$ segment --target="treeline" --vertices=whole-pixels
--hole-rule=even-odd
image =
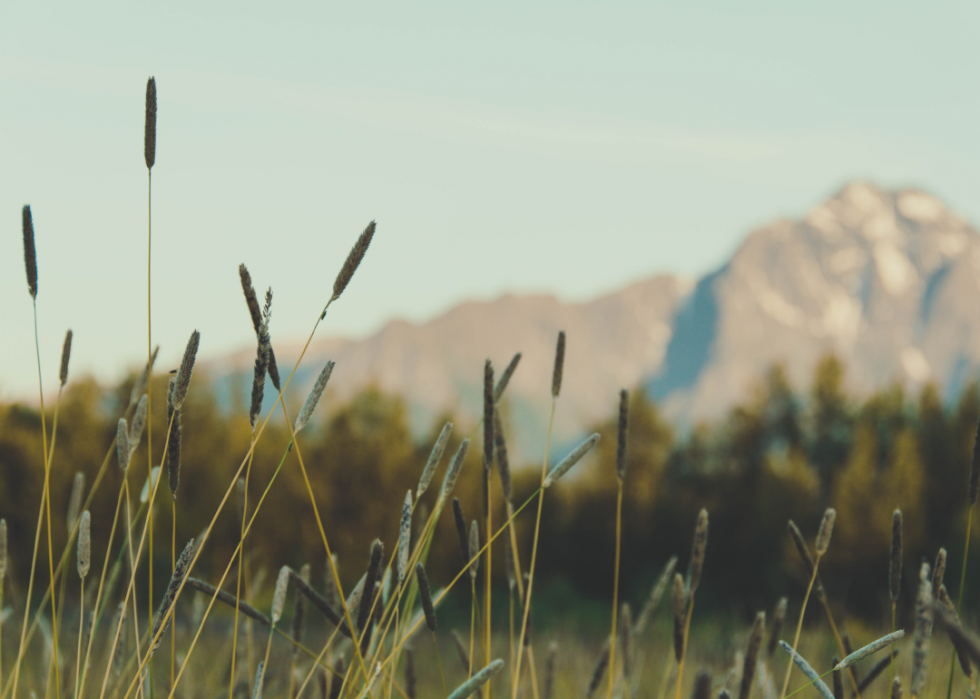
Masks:
[[[933,558],[941,545],[949,549],[950,571],[960,571],[967,509],[967,481],[980,407],[980,388],[971,384],[951,407],[932,385],[910,396],[897,385],[861,401],[847,395],[845,367],[832,355],[819,362],[807,393],[795,394],[781,368],[775,366],[723,421],[698,425],[681,438],[642,392],[632,393],[628,484],[624,498],[622,580],[626,598],[640,599],[662,564],[675,553],[685,565],[693,521],[701,506],[711,512],[711,531],[702,597],[705,608],[751,610],[770,607],[778,596],[798,591],[806,582],[786,531],[789,518],[812,536],[825,506],[839,510],[833,545],[820,570],[833,601],[864,617],[885,618],[891,514],[899,506],[905,516],[906,590],[922,557]],[[406,490],[413,489],[433,441],[446,420],[457,422],[447,453],[474,428],[442,415],[422,441],[413,438],[404,401],[369,387],[344,404],[327,399],[324,419],[304,431],[300,446],[324,525],[349,585],[362,573],[371,540],[379,536],[392,550]],[[610,594],[615,516],[615,427],[612,404],[608,423],[595,427],[604,437],[594,456],[551,490],[545,502],[539,563],[543,605]],[[133,378],[110,390],[84,378],[68,384],[60,401],[52,470],[52,533],[56,553],[65,544],[68,495],[76,471],[86,474],[86,493],[103,473],[91,510],[95,561],[99,568],[120,495],[127,480],[134,512],[149,468],[145,439],[124,474],[110,449],[119,417],[129,403]],[[175,502],[164,487],[154,517],[154,569],[162,585],[169,576],[174,512],[178,549],[210,523],[248,449],[251,428],[244,410],[227,413],[199,377],[183,409],[182,471]],[[252,459],[248,490],[250,512],[281,462],[282,468],[248,537],[253,569],[308,563],[323,571],[323,550],[295,450],[288,451],[289,431],[281,412],[272,417]],[[0,403],[0,515],[7,520],[11,538],[11,568],[15,587],[26,585],[44,477],[40,415],[34,407]],[[233,491],[217,522],[200,574],[222,570],[238,541],[238,500]],[[430,557],[433,577],[445,581],[459,569],[458,543],[448,507]],[[482,463],[476,432],[456,493],[468,518],[480,515]],[[165,377],[153,383],[151,440],[157,461],[165,438]],[[514,505],[519,506],[537,489],[541,463],[514,469]],[[530,508],[516,520],[520,553],[530,552],[534,518]],[[49,438],[55,409],[48,405]],[[503,522],[504,510],[498,507],[493,520]],[[46,566],[38,566],[37,576],[46,581]]]

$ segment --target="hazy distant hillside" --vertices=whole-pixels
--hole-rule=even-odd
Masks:
[[[932,380],[951,396],[980,368],[980,235],[933,196],[917,190],[884,191],[866,182],[853,182],[798,221],[781,220],[752,232],[723,266],[694,283],[663,274],[586,303],[564,303],[549,295],[507,296],[494,300],[465,302],[425,324],[392,321],[373,336],[360,340],[326,339],[313,344],[296,383],[302,395],[326,358],[338,361],[331,388],[342,397],[371,382],[410,399],[415,427],[426,428],[437,413],[449,407],[473,418],[479,415],[482,362],[490,356],[499,372],[516,352],[523,352],[522,362],[509,391],[515,446],[524,458],[537,458],[543,442],[550,399],[549,389],[555,339],[560,328],[568,333],[566,376],[556,425],[559,442],[571,440],[590,423],[613,414],[619,387],[646,385],[679,425],[723,414],[773,362],[784,362],[796,386],[806,386],[818,356],[832,349],[846,361],[851,390],[861,393],[899,379],[914,388]],[[248,385],[253,349],[247,348],[231,360],[242,371],[223,380]],[[291,354],[285,345],[277,351],[285,362]]]
[[[557,332],[564,329],[568,338],[561,407],[555,419],[559,442],[574,438],[583,426],[605,417],[616,408],[619,387],[637,385],[660,367],[670,337],[673,315],[692,284],[670,276],[657,276],[584,304],[563,303],[551,295],[507,296],[491,301],[469,301],[422,325],[394,320],[371,337],[358,341],[327,339],[313,343],[304,362],[304,369],[294,380],[303,394],[327,358],[338,362],[330,383],[335,395],[347,396],[370,382],[410,400],[413,420],[423,430],[442,409],[453,408],[470,417],[480,415],[483,363],[489,356],[499,373],[517,351],[523,358],[507,392],[512,419],[514,448],[526,458],[538,458],[547,426],[552,368]],[[231,358],[231,365],[241,369],[236,379],[244,387],[250,380],[254,349],[249,348]],[[276,348],[284,366],[291,355],[287,348]],[[223,358],[212,366],[229,365]]]

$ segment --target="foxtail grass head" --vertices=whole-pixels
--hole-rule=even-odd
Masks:
[[[745,653],[738,699],[748,699],[750,694],[760,651],[765,630],[766,617],[764,611],[759,611],[756,616]]]
[[[616,471],[618,481],[622,484],[625,479],[627,464],[627,438],[629,418],[629,392],[625,389],[621,389],[620,396],[617,435]]]
[[[279,572],[273,598],[271,613],[272,624],[276,626],[281,619],[284,611],[290,576],[290,570],[288,566],[282,566]]]
[[[477,672],[469,679],[456,688],[449,696],[448,699],[466,699],[475,693],[486,684],[491,678],[502,670],[505,662],[501,659],[496,659],[482,669]]]
[[[412,491],[408,490],[406,496],[402,509],[399,531],[399,536],[397,566],[397,574],[399,583],[403,583],[406,577],[411,540],[411,528],[413,505]]]
[[[679,573],[675,573],[672,592],[673,632],[673,645],[675,658],[679,663],[683,655],[684,647],[684,630],[686,606],[686,592],[683,578]]]
[[[454,497],[452,501],[452,505],[455,529],[459,543],[462,561],[464,566],[468,565],[470,560],[467,527],[465,519],[459,499]]]
[[[932,588],[934,595],[938,594],[941,587],[943,587],[947,556],[946,549],[941,547],[938,551],[933,569]]]
[[[299,433],[308,423],[321,397],[330,378],[335,365],[334,361],[328,361],[324,366],[304,404],[296,420],[294,427],[294,433]]]
[[[85,474],[80,471],[75,474],[69,498],[66,521],[67,527],[70,531],[78,520],[84,495],[85,483]]]
[[[911,689],[913,697],[921,697],[925,687],[928,663],[929,648],[934,619],[934,610],[932,586],[929,563],[923,562],[920,568],[919,581],[919,587],[916,604],[916,616],[914,640]]]
[[[469,559],[472,563],[469,569],[471,579],[475,580],[478,573],[479,563],[480,543],[479,526],[476,520],[472,520],[469,531],[468,543]]]
[[[155,163],[156,140],[157,98],[155,79],[154,77],[149,77],[146,87],[145,109],[144,146],[144,157],[147,168],[151,170]]]
[[[561,461],[548,472],[543,484],[542,488],[548,488],[569,471],[574,466],[598,443],[600,437],[599,433],[595,433],[580,444]]]
[[[469,439],[463,439],[458,448],[445,474],[440,493],[440,499],[443,500],[451,494],[457,481],[469,447]]]
[[[495,404],[499,402],[511,379],[521,359],[521,353],[516,353],[510,362],[500,376],[494,389],[494,398]]]
[[[433,447],[423,471],[418,484],[415,499],[421,498],[428,488],[438,464],[441,460],[453,428],[453,422],[447,422],[440,432]]]
[[[494,383],[494,371],[491,361],[487,359],[484,366],[483,401],[483,450],[484,474],[488,478],[493,461],[494,437],[494,412],[495,408],[493,387]]]
[[[371,221],[361,234],[349,253],[342,268],[335,279],[331,301],[338,299],[346,288],[367,252],[374,235],[376,226],[375,221]]]
[[[91,559],[91,516],[89,511],[85,510],[81,515],[79,524],[77,550],[77,568],[79,577],[83,580],[87,577],[90,569]]]
[[[896,509],[893,514],[889,570],[890,574],[889,579],[889,590],[890,598],[893,603],[897,600],[900,592],[901,582],[902,562],[903,550],[902,539],[903,517],[900,509]]]
[[[708,511],[703,508],[699,513],[696,523],[694,534],[690,564],[688,587],[691,593],[695,591],[700,581],[704,563],[708,533]]]
[[[837,511],[833,508],[828,508],[825,512],[821,522],[816,540],[816,551],[818,559],[824,555],[828,549],[831,539]]]
[[[552,388],[552,398],[556,400],[560,393],[562,381],[566,339],[564,331],[560,331],[558,335],[553,373]]]
[[[499,410],[494,409],[494,443],[495,459],[497,466],[498,474],[500,478],[503,495],[506,501],[511,502],[513,497],[511,474],[506,439],[504,431],[503,422]]]
[[[249,271],[244,264],[240,264],[239,273],[242,288],[257,339],[261,343],[260,331],[263,321],[263,315],[254,289]],[[281,390],[279,373],[274,352],[270,344],[267,370],[269,378],[277,391]]]
[[[60,384],[63,388],[66,385],[68,377],[68,372],[71,350],[73,334],[70,328],[66,333],[66,334],[63,346],[63,350],[61,358],[60,370],[59,374]]]
[[[129,447],[128,438],[129,432],[127,422],[125,418],[120,418],[117,425],[117,438],[116,442],[118,463],[122,470],[126,471],[128,467],[131,454]]]
[[[266,302],[260,323],[257,330],[257,343],[256,358],[254,362],[249,417],[250,424],[254,432],[257,419],[261,411],[264,393],[265,378],[270,365],[271,347],[271,340],[269,330],[269,324],[271,317],[271,305],[272,295],[270,287],[266,296]]]
[[[788,605],[788,598],[782,597],[778,602],[773,613],[773,617],[768,640],[766,654],[768,658],[772,658],[776,649],[785,619]]]
[[[429,583],[424,566],[420,561],[416,565],[416,574],[420,599],[427,626],[433,633],[437,627],[437,621]]]
[[[182,406],[187,394],[200,342],[200,331],[194,330],[189,339],[179,368],[176,375],[172,401],[175,408],[179,410]]]
[[[29,205],[25,205],[22,210],[22,225],[24,256],[25,266],[29,292],[32,298],[36,299],[38,288],[38,279],[36,253],[33,223],[31,209]]]

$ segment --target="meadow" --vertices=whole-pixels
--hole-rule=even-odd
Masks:
[[[980,464],[971,454],[980,406],[974,386],[951,413],[927,390],[910,417],[904,395],[891,391],[870,398],[855,417],[843,408],[841,367],[829,357],[815,373],[817,439],[806,439],[790,422],[792,402],[777,367],[759,395],[733,413],[723,442],[698,429],[679,443],[641,391],[610,396],[610,419],[570,449],[552,454],[551,438],[539,463],[512,468],[507,449],[506,389],[521,356],[500,367],[482,363],[483,417],[465,428],[447,417],[421,446],[408,434],[401,405],[370,390],[324,419],[317,410],[336,367],[327,361],[305,400],[289,390],[294,373],[332,304],[342,302],[376,235],[373,221],[355,238],[296,361],[280,368],[272,347],[273,290],[259,294],[244,263],[238,273],[257,345],[246,412],[223,417],[194,365],[203,336],[192,332],[179,367],[168,375],[157,366],[152,321],[152,215],[147,218],[147,354],[140,371],[114,390],[108,419],[99,418],[100,388],[85,382],[69,387],[72,333],[66,334],[54,407],[46,406],[39,358],[39,409],[0,405],[0,464],[4,467],[0,542],[0,699],[7,697],[358,697],[614,697],[781,699],[800,693],[824,698],[974,695],[980,644],[966,625],[973,512],[980,493]],[[32,209],[25,205],[21,219],[27,284],[37,323],[38,270]],[[144,154],[151,211],[157,106],[156,83],[147,82]],[[566,336],[557,335],[551,387],[551,419],[561,405]],[[562,579],[572,580],[579,594],[562,597]],[[345,462],[326,478],[321,464]],[[215,454],[236,456],[218,469]],[[278,401],[264,413],[267,391]]]

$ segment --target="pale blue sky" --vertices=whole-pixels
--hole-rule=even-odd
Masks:
[[[798,215],[850,178],[869,177],[887,185],[923,185],[973,220],[979,220],[980,100],[978,85],[980,6],[968,3],[741,2],[737,3],[494,3],[276,3],[169,3],[0,6],[0,292],[4,333],[0,333],[0,399],[28,395],[36,384],[30,306],[21,258],[20,207],[31,203],[37,228],[42,359],[52,387],[65,328],[75,329],[74,375],[90,370],[111,381],[145,355],[146,172],[141,151],[145,78],[156,75],[159,93],[159,138],[154,179],[154,331],[169,367],[194,327],[202,330],[202,355],[211,356],[254,341],[237,283],[237,263],[247,262],[258,286],[274,286],[273,340],[305,338],[351,242],[370,219],[378,219],[378,233],[367,260],[322,332],[364,335],[396,315],[422,321],[463,299],[536,290],[582,300],[658,271],[700,274],[721,263],[750,228],[780,215]]]

